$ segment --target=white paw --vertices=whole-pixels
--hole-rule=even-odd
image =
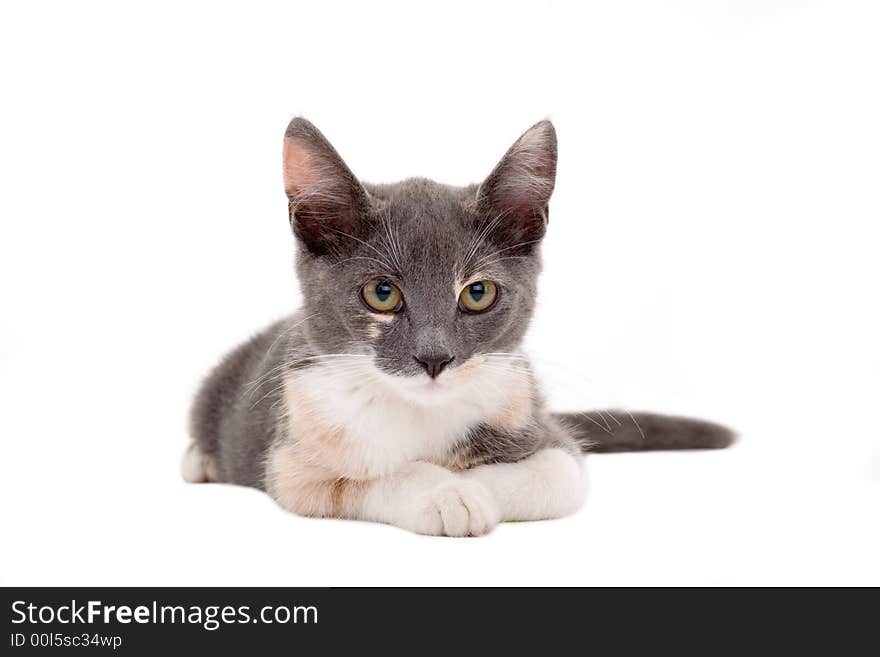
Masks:
[[[461,537],[462,536],[479,536],[487,533],[493,529],[500,519],[500,512],[497,504],[487,489],[478,482],[456,479],[439,484],[418,501],[410,527],[413,531],[423,534]]]
[[[542,450],[519,462],[486,465],[482,465],[465,472],[463,476],[486,486],[500,505],[503,521],[521,521],[557,518],[571,514],[579,508],[584,498],[584,481],[580,463],[575,457],[560,449],[551,448]]]
[[[196,442],[191,442],[183,456],[181,467],[181,473],[184,480],[191,483],[203,483],[217,480],[216,471],[213,460],[203,452]]]

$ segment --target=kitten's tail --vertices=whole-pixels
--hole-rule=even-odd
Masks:
[[[648,413],[632,413],[625,411],[614,410],[610,411],[593,411],[581,413],[557,413],[554,417],[574,429],[584,453],[697,449],[716,449],[728,447],[735,441],[736,434],[726,427],[707,421]]]

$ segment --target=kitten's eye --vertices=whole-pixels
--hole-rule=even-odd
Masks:
[[[468,285],[461,293],[459,297],[459,309],[464,312],[477,313],[487,310],[494,305],[498,295],[497,287],[492,281],[480,281]]]
[[[361,292],[363,298],[366,303],[373,311],[386,313],[393,312],[398,312],[402,309],[403,303],[403,297],[398,287],[384,279],[373,279],[364,285]]]

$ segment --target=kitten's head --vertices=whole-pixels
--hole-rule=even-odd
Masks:
[[[366,353],[387,381],[420,399],[437,397],[473,376],[518,347],[532,317],[540,268],[539,245],[547,226],[548,204],[554,185],[557,148],[554,128],[548,120],[536,124],[520,137],[481,184],[462,188],[446,186],[421,178],[388,185],[370,185],[358,181],[323,135],[310,122],[298,117],[289,124],[284,141],[284,183],[290,203],[290,221],[299,245],[298,272],[305,302],[306,328],[311,343],[324,353]]]

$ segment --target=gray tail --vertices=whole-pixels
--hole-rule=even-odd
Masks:
[[[568,426],[573,427],[585,453],[599,453],[637,451],[701,449],[718,449],[727,447],[735,441],[736,434],[726,427],[707,421],[648,413],[631,413],[626,411],[613,410],[609,411],[592,411],[581,413],[560,413],[553,416]]]

